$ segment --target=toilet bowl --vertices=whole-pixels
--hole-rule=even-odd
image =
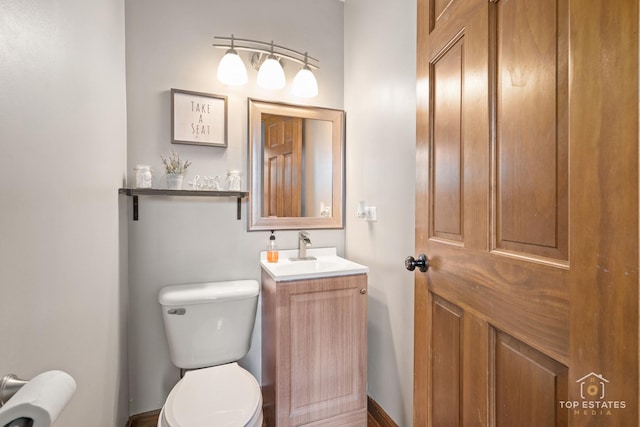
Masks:
[[[262,398],[259,385],[253,376],[234,362],[229,364],[200,369],[187,372],[171,391],[161,412],[158,422],[158,427],[183,427],[192,426],[205,427],[209,426],[222,427],[261,427],[263,422],[262,405]]]

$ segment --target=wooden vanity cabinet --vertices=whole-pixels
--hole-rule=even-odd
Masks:
[[[266,427],[313,426],[367,427],[367,407],[366,384],[367,362],[366,327],[367,315],[367,274],[362,274],[315,279],[277,282],[263,270],[262,275],[262,384]]]

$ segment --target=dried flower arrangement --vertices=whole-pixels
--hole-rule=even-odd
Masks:
[[[169,158],[161,157],[164,166],[167,174],[184,174],[189,165],[191,165],[191,162],[182,160],[179,153],[174,149],[172,149]]]

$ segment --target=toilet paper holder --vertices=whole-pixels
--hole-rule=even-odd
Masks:
[[[6,375],[0,379],[0,427],[18,427],[49,426],[53,425],[71,399],[77,388],[76,382],[68,373],[58,370],[50,370],[39,374],[27,381],[19,378],[12,374]]]
[[[28,383],[28,380],[23,380],[19,378],[13,374],[8,374],[3,377],[0,381],[0,407],[6,404],[8,400],[16,394],[19,389],[23,386]]]

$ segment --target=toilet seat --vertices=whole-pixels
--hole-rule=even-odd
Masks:
[[[262,425],[262,398],[260,388],[256,380],[251,374],[236,363],[221,365],[187,372],[171,391],[163,408],[158,423],[158,427],[202,427],[206,426],[227,427],[257,427]]]

